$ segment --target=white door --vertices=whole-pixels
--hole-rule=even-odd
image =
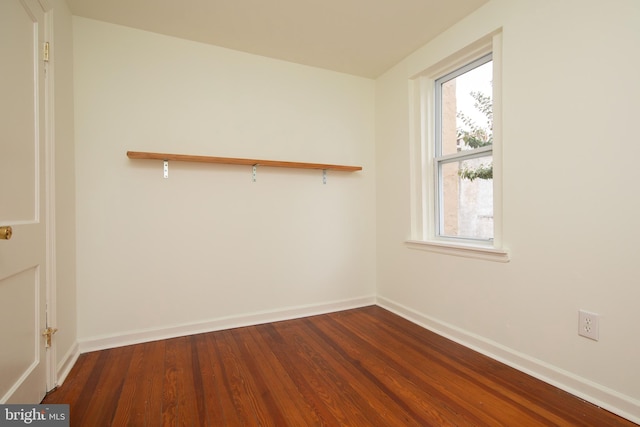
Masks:
[[[0,403],[40,403],[46,391],[46,379],[45,344],[41,333],[45,327],[46,291],[46,269],[45,128],[45,74],[42,52],[44,40],[44,11],[37,0],[0,0],[0,226],[12,226],[13,234],[10,240],[0,240]]]

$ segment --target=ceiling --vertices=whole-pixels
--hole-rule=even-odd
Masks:
[[[73,14],[84,17],[177,37],[269,57],[370,78],[376,78],[418,48],[489,0],[67,0]]]

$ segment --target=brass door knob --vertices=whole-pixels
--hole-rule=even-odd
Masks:
[[[10,226],[1,226],[0,229],[0,240],[7,240],[11,239],[12,235],[12,227]]]

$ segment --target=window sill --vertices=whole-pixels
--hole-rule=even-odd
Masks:
[[[506,263],[510,261],[509,255],[506,251],[483,246],[468,244],[455,244],[447,242],[408,240],[404,243],[408,248],[412,249],[428,251],[443,254],[491,261],[496,262]]]

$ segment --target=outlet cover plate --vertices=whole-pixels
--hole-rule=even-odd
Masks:
[[[579,310],[579,324],[578,335],[597,341],[599,340],[599,315],[596,313],[590,312],[583,310]]]

